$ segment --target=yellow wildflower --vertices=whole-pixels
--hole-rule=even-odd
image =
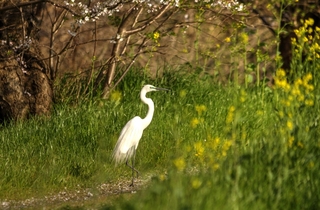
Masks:
[[[156,41],[160,36],[159,32],[155,32],[154,34],[153,32],[153,37]]]
[[[283,118],[284,116],[284,115],[283,111],[279,111],[279,113],[278,113],[280,118]]]
[[[301,36],[301,34],[299,30],[297,29],[295,29],[294,32],[299,39]]]
[[[226,123],[229,124],[233,122],[235,107],[234,106],[230,106],[226,119]]]
[[[306,88],[307,90],[312,91],[314,90],[314,86],[312,85],[307,85]]]
[[[204,152],[205,147],[204,149],[202,142],[198,142],[194,144],[195,156],[200,157],[202,157]]]
[[[285,103],[285,106],[290,107],[291,103],[290,100],[286,100],[288,101],[285,101],[284,105]]]
[[[219,164],[215,163],[213,166],[214,171],[215,170],[219,169],[220,165],[219,167]]]
[[[117,91],[114,91],[111,93],[110,100],[114,102],[117,102],[121,100],[122,96],[121,92],[116,90]]]
[[[287,128],[291,131],[293,128],[293,124],[291,120],[288,120],[287,123]]]
[[[186,90],[181,90],[179,94],[180,97],[183,98],[185,97],[187,93]]]
[[[243,102],[241,103],[245,102],[247,96],[247,92],[246,94],[245,90],[241,89],[240,94],[240,102]]]
[[[282,76],[278,76],[280,77],[275,77],[274,79],[276,87],[284,89],[285,91],[289,91],[290,89],[290,85],[287,81],[286,78],[282,78]]]
[[[180,171],[184,170],[186,165],[186,164],[183,158],[181,157],[176,159],[173,161],[173,162],[176,168]]]
[[[299,97],[297,98],[299,102],[305,101],[303,100],[305,99],[304,95],[300,94],[302,95],[297,96]]]
[[[282,69],[278,69],[276,72],[276,76],[280,78],[282,78],[286,76],[286,74],[284,70]]]
[[[227,151],[228,151],[232,144],[232,141],[230,140],[226,140],[228,141],[225,141],[222,147],[222,156],[226,156],[227,155]]]
[[[220,138],[219,137],[215,137],[217,138],[211,140],[210,143],[210,147],[214,150],[216,150],[218,147],[220,142]]]
[[[241,36],[243,43],[246,44],[248,43],[248,39],[249,39],[248,35],[246,33],[242,33]]]
[[[264,111],[262,110],[257,110],[256,113],[258,116],[263,116],[264,115]]]
[[[197,127],[197,126],[200,122],[201,121],[197,118],[193,118],[191,121],[191,127],[193,128]]]
[[[295,87],[293,88],[292,88],[291,92],[293,96],[297,96],[301,94],[299,87]]]
[[[314,101],[310,99],[306,99],[308,100],[305,100],[305,104],[308,106],[313,106],[314,105]]]
[[[295,79],[294,83],[296,87],[297,87],[302,84],[303,84],[302,80],[300,78],[296,80]]]
[[[312,81],[312,75],[313,74],[309,73],[303,77],[303,82],[306,83],[308,83],[311,79]]]
[[[191,182],[191,184],[192,188],[197,189],[201,186],[202,183],[201,180],[197,179],[199,178],[194,178]]]
[[[229,43],[230,41],[231,43],[231,39],[232,38],[229,37],[225,38],[225,42]]]
[[[291,148],[293,144],[294,140],[294,137],[292,136],[290,136],[288,140],[288,146]]]
[[[195,108],[199,116],[200,115],[203,113],[201,112],[205,112],[207,109],[205,105],[196,105]]]
[[[314,24],[314,19],[310,18],[309,17],[306,21],[305,19],[305,23],[308,27],[309,24],[309,26],[313,26]]]
[[[164,181],[166,179],[166,175],[164,174],[160,174],[158,178],[159,178],[160,181]]]

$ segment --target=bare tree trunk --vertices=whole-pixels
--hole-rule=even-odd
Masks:
[[[25,6],[13,5],[12,1],[3,1],[0,5],[3,11],[0,15],[0,36],[1,40],[0,57],[0,123],[11,120],[16,120],[28,118],[29,116],[42,114],[46,115],[50,114],[53,98],[51,82],[46,74],[47,71],[37,48],[37,36],[38,28],[37,15],[43,6],[43,2],[39,1],[34,4],[30,4],[26,1],[19,2]],[[3,10],[4,7],[8,9]]]
[[[156,21],[163,17],[166,12],[171,7],[170,3],[159,10],[157,14],[151,18],[143,21],[139,20],[140,16],[144,9],[142,8],[136,11],[136,5],[130,8],[124,15],[121,22],[117,32],[117,37],[115,37],[115,43],[112,49],[111,56],[109,60],[107,71],[103,72],[100,72],[97,81],[101,80],[102,75],[105,74],[105,77],[103,85],[103,96],[104,98],[108,97],[111,88],[113,88],[114,76],[115,76],[117,64],[121,61],[122,57],[126,52],[127,46],[128,46],[131,35],[139,33],[145,29]],[[147,41],[144,38],[140,43],[135,55],[129,63],[126,69],[124,75],[128,71],[131,66],[136,58],[141,52],[145,42]],[[173,13],[173,12],[163,19],[167,20]],[[165,21],[160,21],[161,26]],[[115,83],[118,84],[119,80]],[[120,77],[121,80],[124,77]]]

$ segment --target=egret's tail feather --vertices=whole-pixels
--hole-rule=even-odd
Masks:
[[[135,148],[133,145],[127,152],[128,153],[122,153],[121,151],[116,148],[115,149],[113,153],[112,158],[116,165],[121,164],[125,162],[130,158],[133,156]]]

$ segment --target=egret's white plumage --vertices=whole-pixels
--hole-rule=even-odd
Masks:
[[[116,164],[125,162],[132,170],[132,174],[134,177],[134,171],[138,172],[134,167],[134,156],[140,140],[142,136],[144,129],[150,124],[153,117],[154,109],[154,104],[151,99],[146,97],[146,93],[153,91],[164,90],[168,90],[163,88],[158,88],[151,85],[145,85],[142,89],[140,93],[140,97],[143,103],[147,104],[149,108],[146,117],[142,119],[138,116],[136,116],[129,121],[124,127],[121,132],[118,140],[113,152],[113,158]],[[132,166],[128,165],[128,160],[132,157]],[[132,186],[133,184],[133,178],[132,180]]]
[[[138,145],[143,133],[143,131],[140,127],[142,119],[140,117],[136,116],[128,122],[122,130],[121,133],[114,150],[113,157],[116,163],[117,164],[125,162],[127,159],[132,157],[134,152],[133,148],[134,146],[134,149],[137,149]]]

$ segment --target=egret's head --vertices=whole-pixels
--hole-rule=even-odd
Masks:
[[[147,92],[156,91],[162,91],[160,90],[165,91],[169,91],[167,90],[169,89],[156,87],[152,85],[145,85],[142,89],[143,92],[144,90],[147,94]]]

